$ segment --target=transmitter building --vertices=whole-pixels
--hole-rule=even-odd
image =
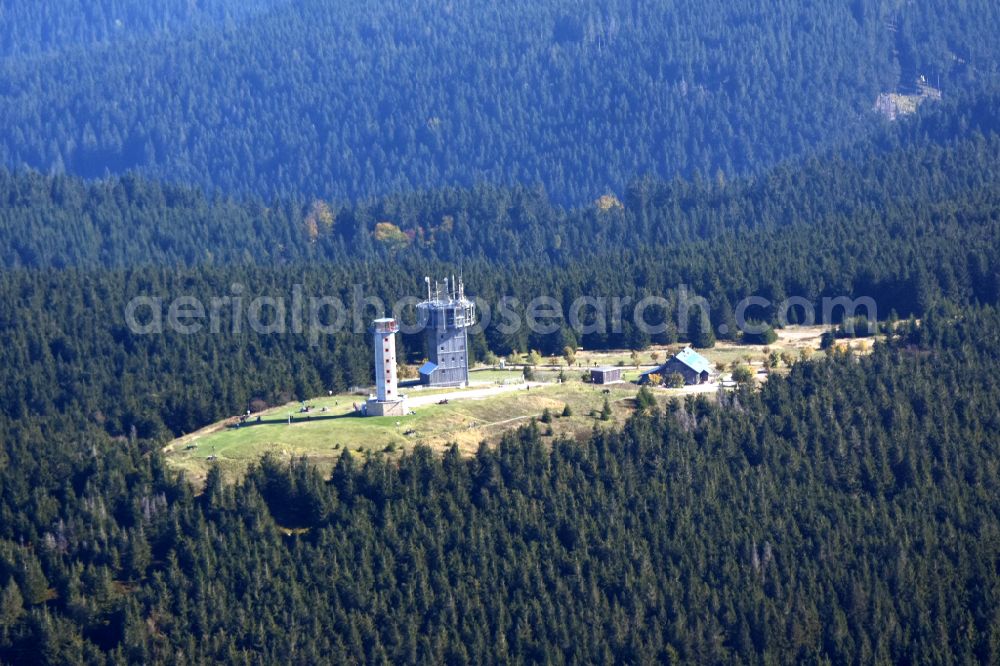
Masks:
[[[464,296],[464,283],[453,276],[450,282],[445,277],[443,290],[438,282],[431,283],[430,278],[425,278],[428,291],[428,299],[418,304],[422,320],[426,322],[424,330],[426,361],[419,370],[421,385],[438,387],[453,387],[468,386],[469,379],[468,329],[476,324],[475,304]]]

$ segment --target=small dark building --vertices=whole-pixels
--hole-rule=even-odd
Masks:
[[[591,369],[591,382],[595,384],[608,384],[622,382],[623,368],[619,367],[601,367]]]
[[[664,379],[670,375],[676,373],[680,374],[684,379],[685,384],[690,385],[707,383],[712,375],[712,367],[709,361],[689,347],[686,347],[657,368],[643,373],[640,377],[640,383],[644,384],[649,382],[649,376],[655,374]]]

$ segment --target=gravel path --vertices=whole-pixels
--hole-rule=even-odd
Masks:
[[[492,386],[484,388],[459,390],[452,392],[422,396],[418,395],[407,395],[407,405],[412,408],[436,404],[442,400],[460,400],[483,399],[502,394],[517,391],[527,391],[528,387],[535,388],[543,387],[547,384],[536,382]]]

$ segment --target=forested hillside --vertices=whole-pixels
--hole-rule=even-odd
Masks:
[[[83,55],[90,49],[110,44],[127,44],[138,49],[149,38],[174,35],[183,36],[201,28],[235,27],[237,21],[281,4],[287,4],[287,0],[194,0],[187,2],[168,0],[125,1],[117,0],[49,0],[42,2],[27,0],[4,0],[0,7],[0,57],[11,58],[70,52]]]
[[[880,91],[909,90],[921,74],[952,98],[997,79],[1000,12],[992,0],[901,2],[885,0],[756,3],[715,0],[700,3],[548,0],[541,2],[344,1],[155,3],[129,1],[118,3],[4,3],[0,71],[0,164],[95,177],[135,169],[146,175],[242,194],[293,194],[352,200],[370,195],[478,183],[541,185],[557,202],[586,202],[609,190],[620,192],[636,176],[738,176],[869,131],[881,123],[871,108]]]
[[[628,2],[624,0],[513,2],[250,0],[0,2],[0,664],[12,663],[1000,663],[1000,51],[1000,11],[994,1]],[[624,349],[737,334],[734,304],[751,295],[771,301],[751,316],[778,326],[777,302],[796,295],[812,304],[790,310],[791,323],[807,322],[824,297],[872,297],[885,334],[866,357],[832,349],[795,362],[763,383],[652,407],[638,399],[624,428],[598,426],[577,440],[558,440],[531,424],[469,458],[421,449],[342,457],[328,480],[308,461],[263,459],[233,484],[216,468],[198,490],[166,464],[164,443],[256,404],[279,404],[372,383],[367,323],[384,310],[352,306],[360,298],[423,295],[423,277],[462,274],[482,320],[504,295],[516,317],[535,296],[551,296],[566,312],[578,297],[663,298],[644,318],[663,332],[646,333],[626,314],[623,326],[583,333],[563,322],[552,335],[487,326],[469,339],[473,357],[529,350]],[[295,303],[296,296],[337,298],[359,322],[329,333],[330,312],[297,329],[291,312],[283,331],[254,332],[241,308],[263,295]],[[146,297],[148,322],[182,297],[227,303],[195,332],[144,333],[126,322],[128,303]],[[880,91],[908,92],[921,74],[945,96],[890,124],[871,110]],[[706,298],[711,320],[679,314],[685,293]],[[399,335],[399,358],[418,363],[423,354],[418,336]]]
[[[760,176],[727,181],[678,178],[666,181],[647,178],[631,182],[622,195],[567,208],[557,205],[539,188],[482,186],[397,194],[355,204],[291,196],[273,201],[209,195],[185,186],[173,186],[134,176],[86,182],[76,177],[0,171],[0,260],[5,268],[121,268],[151,264],[163,266],[331,261],[373,256],[461,262],[476,259],[505,263],[542,260],[560,264],[604,253],[670,252],[669,262],[697,241],[721,241],[728,251],[742,251],[730,238],[750,233],[758,244],[782,229],[804,227],[834,229],[847,224],[852,234],[863,235],[883,228],[923,221],[937,223],[963,209],[988,213],[995,205],[1000,158],[1000,92],[993,91],[955,101],[838,150],[827,150],[807,159],[789,161]]]
[[[550,355],[578,342],[588,348],[632,348],[687,339],[675,306],[681,286],[709,300],[713,327],[736,331],[732,305],[750,295],[764,296],[776,304],[789,296],[806,297],[818,306],[823,296],[870,296],[877,301],[880,317],[922,315],[937,303],[998,303],[1000,290],[1000,139],[994,129],[997,108],[987,101],[956,116],[943,114],[895,133],[881,146],[868,142],[836,157],[780,168],[763,178],[726,184],[644,181],[635,185],[621,207],[561,210],[535,191],[482,188],[393,197],[356,207],[330,208],[315,204],[249,205],[130,177],[87,184],[73,178],[18,174],[0,176],[0,237],[5,270],[0,276],[0,329],[8,342],[0,348],[0,406],[6,419],[32,421],[48,432],[87,423],[112,435],[157,438],[189,432],[239,410],[253,397],[276,404],[372,381],[366,336],[350,328],[312,340],[307,332],[259,336],[244,326],[236,333],[228,309],[215,332],[207,326],[197,334],[136,335],[125,325],[125,306],[135,296],[209,299],[241,293],[246,302],[260,295],[291,299],[294,284],[309,296],[334,296],[350,308],[357,286],[387,302],[423,293],[423,277],[463,270],[470,293],[492,307],[505,295],[519,298],[518,315],[535,295],[552,295],[565,309],[579,296],[629,298],[633,304],[649,294],[665,296],[671,307],[649,309],[647,322],[668,324],[662,335],[645,335],[628,317],[620,330],[577,336],[565,321],[558,334],[502,333],[495,325],[473,336],[474,353],[537,349]],[[400,354],[417,363],[422,354],[420,339],[403,335]],[[389,219],[400,226],[399,234],[378,240],[378,223]],[[774,307],[755,312],[774,323]],[[358,312],[362,320],[383,312]]]
[[[997,509],[1000,317],[993,308],[936,313],[869,358],[833,357],[797,364],[788,378],[773,377],[759,393],[745,390],[712,404],[703,400],[676,403],[665,413],[635,417],[621,433],[596,434],[586,442],[543,443],[536,428],[525,430],[469,460],[417,451],[396,461],[343,459],[327,483],[305,462],[288,467],[266,459],[237,487],[225,487],[214,474],[198,499],[164,468],[162,456],[119,444],[68,445],[59,435],[29,443],[25,431],[5,427],[0,482],[0,659],[16,663],[108,660],[136,663],[215,660],[305,663],[435,663],[657,661],[662,663],[787,661],[996,663],[1000,656],[1000,516]]]

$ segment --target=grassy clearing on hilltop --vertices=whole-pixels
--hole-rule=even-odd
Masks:
[[[472,372],[473,386],[466,390],[481,393],[484,387],[508,386],[511,390],[486,397],[455,399],[463,390],[407,388],[410,397],[449,395],[449,404],[426,404],[413,408],[414,414],[403,417],[363,418],[354,413],[353,403],[362,404],[364,397],[353,393],[314,398],[307,401],[313,408],[309,414],[299,413],[300,402],[267,409],[240,427],[235,427],[233,418],[171,442],[166,449],[170,462],[195,480],[202,479],[211,462],[217,462],[231,479],[242,474],[248,464],[269,453],[285,458],[305,456],[324,468],[331,467],[344,451],[361,454],[378,452],[397,453],[422,443],[440,451],[454,443],[467,455],[475,451],[481,441],[497,442],[506,430],[537,420],[547,408],[553,417],[550,424],[539,423],[542,432],[575,437],[587,434],[593,428],[622,423],[634,409],[633,400],[639,388],[634,383],[641,371],[652,366],[653,352],[661,363],[681,346],[677,345],[640,351],[638,370],[629,351],[578,353],[574,367],[567,368],[562,358],[545,358],[535,370],[534,380],[543,384],[524,389],[522,368],[505,369],[483,368]],[[722,343],[701,352],[715,364],[748,363],[759,370],[768,352],[787,353],[797,358],[818,349],[822,327],[791,327],[779,332],[779,340],[767,348]],[[624,364],[626,383],[604,387],[585,383],[580,379],[589,367]],[[655,393],[661,403],[691,391],[659,389]],[[607,397],[613,414],[606,422],[597,417]],[[870,341],[851,341],[855,347],[870,346]],[[569,405],[572,416],[561,417],[565,405]],[[561,371],[566,382],[557,381]]]
[[[230,475],[239,475],[249,463],[268,452],[286,458],[306,456],[323,467],[332,465],[344,450],[358,453],[402,451],[420,442],[440,451],[455,442],[464,453],[472,453],[481,441],[497,441],[506,429],[528,423],[548,408],[554,417],[551,426],[555,434],[588,433],[592,427],[622,421],[631,411],[630,400],[638,391],[631,383],[607,387],[607,395],[600,388],[577,380],[562,384],[550,383],[479,399],[450,400],[448,404],[432,404],[414,408],[414,414],[403,417],[360,417],[354,413],[352,402],[363,400],[359,396],[341,395],[307,401],[316,408],[309,414],[297,413],[299,403],[269,409],[238,428],[225,422],[174,441],[167,447],[168,459],[196,479],[201,478],[213,458]],[[606,396],[612,406],[613,418],[602,422],[590,414],[601,410]],[[574,414],[570,417],[560,417],[567,403]],[[414,397],[422,392],[410,391]],[[328,412],[318,411],[325,406]]]

